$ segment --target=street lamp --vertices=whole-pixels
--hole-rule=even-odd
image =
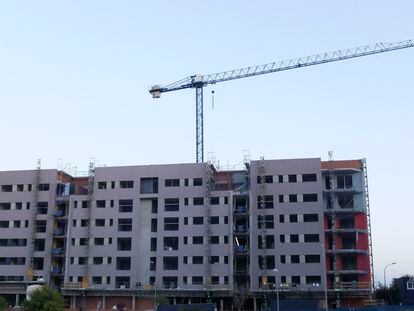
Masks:
[[[277,268],[274,268],[273,270],[275,273],[275,279],[276,293],[277,309],[276,311],[279,311],[279,289],[277,277],[277,273],[279,272]]]
[[[328,305],[327,280],[327,274],[326,261],[325,256],[326,256],[325,252],[326,253],[324,244],[321,243],[320,245],[322,250],[322,255],[321,253],[323,267],[322,272],[324,273],[323,277],[324,281],[324,286],[325,304],[325,310],[328,311]]]
[[[384,267],[384,282],[385,298],[385,304],[387,304],[387,292],[388,294],[386,279],[386,270],[388,267],[396,264],[396,262],[393,262],[389,264]]]

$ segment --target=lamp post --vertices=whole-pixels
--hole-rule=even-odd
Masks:
[[[320,244],[322,252],[321,253],[323,267],[322,272],[324,273],[323,277],[324,281],[324,286],[325,310],[328,311],[328,305],[327,280],[327,274],[326,261],[325,256],[326,256],[325,252],[326,253],[325,249],[324,244]]]
[[[275,273],[275,279],[276,293],[276,297],[277,307],[276,311],[279,311],[279,287],[277,277],[277,273],[279,272],[277,268],[274,268],[273,270]]]
[[[393,262],[389,264],[384,267],[384,282],[385,298],[385,304],[387,304],[387,292],[388,294],[386,279],[386,270],[388,267],[396,264],[396,262]]]

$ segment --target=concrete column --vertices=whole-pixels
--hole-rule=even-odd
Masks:
[[[254,311],[257,311],[257,302],[256,297],[253,298],[254,306]]]
[[[72,299],[73,305],[73,309],[76,309],[77,308],[76,303],[76,299],[77,297],[76,296],[72,296],[73,300]]]
[[[17,295],[16,293],[15,306],[19,306],[19,299],[20,301],[19,297],[20,298],[18,293]]]
[[[174,297],[173,300],[173,304],[176,305],[177,303],[176,297]]]
[[[224,303],[223,299],[220,299],[220,311],[224,311]]]
[[[136,297],[134,296],[132,296],[132,311],[136,311],[136,306],[135,305],[136,301]]]
[[[102,296],[102,309],[105,310],[106,308],[106,296]]]
[[[188,304],[191,304],[191,298],[188,299]]]

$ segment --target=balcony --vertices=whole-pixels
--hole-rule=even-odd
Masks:
[[[246,255],[248,254],[248,250],[247,246],[243,245],[237,245],[239,246],[235,246],[234,250],[235,254],[240,255]]]
[[[55,275],[59,274],[63,274],[63,267],[61,266],[54,266],[51,271],[51,273]]]
[[[239,206],[234,209],[234,214],[237,215],[244,215],[248,214],[248,211],[246,206]]]
[[[335,283],[335,288],[336,290],[345,291],[361,291],[359,290],[370,291],[371,289],[371,283],[369,282],[361,282],[353,281],[351,282],[339,282]],[[334,287],[334,283],[332,282],[328,282],[327,284],[327,288],[332,290]]]
[[[63,228],[56,228],[53,230],[53,234],[56,238],[56,236],[62,236],[64,235],[64,231]]]
[[[235,234],[248,234],[248,230],[247,226],[243,225],[238,225],[233,228],[235,229],[233,229]]]
[[[337,254],[368,254],[368,250],[363,249],[349,248],[337,248],[335,252]],[[333,250],[331,249],[325,251],[327,252],[325,253],[329,254],[333,254]]]
[[[337,273],[342,275],[343,274],[364,274],[362,275],[368,274],[368,271],[366,270],[358,270],[357,267],[344,267],[341,269],[337,270]],[[335,272],[332,270],[327,271],[328,274],[332,274]]]
[[[63,210],[56,210],[53,215],[53,216],[59,218],[57,217],[62,217],[66,216],[65,213],[65,211]]]
[[[52,254],[56,256],[63,255],[63,248],[61,247],[56,247],[52,249]]]

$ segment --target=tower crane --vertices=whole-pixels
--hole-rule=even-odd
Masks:
[[[196,92],[196,163],[204,162],[204,139],[203,116],[203,89],[205,86],[222,82],[261,75],[283,71],[338,61],[365,56],[387,52],[414,47],[414,40],[403,41],[390,43],[379,43],[340,50],[287,60],[274,62],[261,65],[253,66],[211,74],[203,75],[196,74],[170,84],[164,86],[156,85],[151,86],[149,91],[154,98],[160,98],[161,93],[170,92],[190,88],[194,88]]]

